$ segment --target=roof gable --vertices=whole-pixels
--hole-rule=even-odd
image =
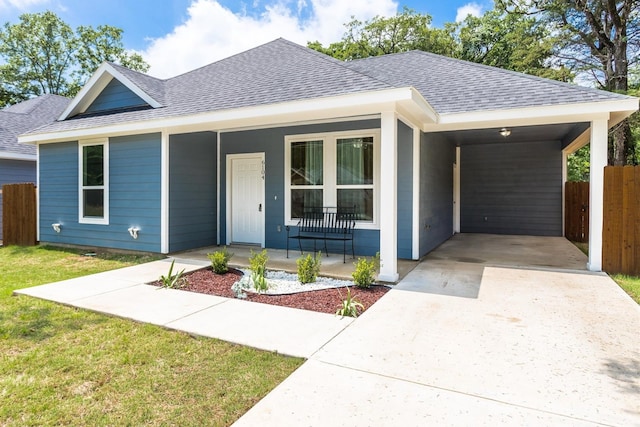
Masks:
[[[112,79],[85,110],[84,113],[95,113],[128,108],[144,106],[148,106],[148,103],[146,102],[117,79]]]
[[[109,98],[113,98],[113,89],[123,86],[132,94],[141,99],[144,104],[152,108],[158,108],[162,106],[161,100],[163,81],[110,63],[106,62],[100,66],[58,119],[62,121],[80,114],[86,113],[99,97],[103,99],[97,103],[99,109],[102,102]],[[115,105],[119,104],[112,99],[105,105]],[[129,94],[127,103],[132,101],[133,97]],[[119,84],[110,85],[113,80],[117,80]],[[102,93],[109,87],[108,91],[101,97]]]

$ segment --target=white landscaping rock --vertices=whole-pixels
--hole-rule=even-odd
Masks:
[[[297,274],[293,274],[282,271],[266,271],[266,277],[269,289],[260,293],[264,294],[275,295],[280,295],[319,290],[351,286],[354,284],[352,281],[335,279],[326,277],[318,277],[315,283],[302,284],[298,281]],[[251,270],[241,269],[245,276],[251,278]],[[244,289],[248,292],[255,292],[252,280],[251,286]]]

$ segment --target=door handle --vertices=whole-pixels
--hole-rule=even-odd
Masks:
[[[262,212],[262,205],[260,202],[258,210],[260,212]]]

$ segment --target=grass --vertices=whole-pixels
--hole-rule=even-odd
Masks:
[[[24,296],[12,296],[13,290],[131,265],[153,259],[149,257],[99,254],[95,257],[87,257],[76,251],[41,247],[24,248],[0,247],[0,400],[0,426],[79,425],[230,425],[301,364],[300,360],[211,339],[199,338],[153,326],[102,315]]]
[[[628,294],[629,294],[636,303],[640,304],[640,277],[628,276],[627,275],[615,274],[616,275],[611,275],[612,279],[616,281],[621,288]]]
[[[640,304],[640,277],[637,277],[619,274],[614,274],[609,276],[637,303]],[[576,246],[586,255],[588,255],[588,243],[571,242]]]

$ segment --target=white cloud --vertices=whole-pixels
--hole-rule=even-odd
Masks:
[[[469,3],[458,8],[455,20],[456,22],[460,22],[464,20],[468,15],[471,15],[477,17],[481,16],[483,7],[476,3]]]
[[[35,6],[39,6],[50,3],[50,0],[0,0],[0,9],[8,9],[12,8],[21,11],[25,11],[30,9]]]
[[[188,9],[188,19],[164,37],[152,40],[148,48],[141,53],[150,65],[150,74],[159,77],[170,77],[196,68],[281,37],[303,45],[310,41],[318,40],[324,44],[339,40],[345,31],[344,24],[354,16],[361,20],[369,19],[377,15],[391,16],[397,12],[398,4],[392,0],[271,0],[260,14],[235,13],[215,0],[194,0]]]

